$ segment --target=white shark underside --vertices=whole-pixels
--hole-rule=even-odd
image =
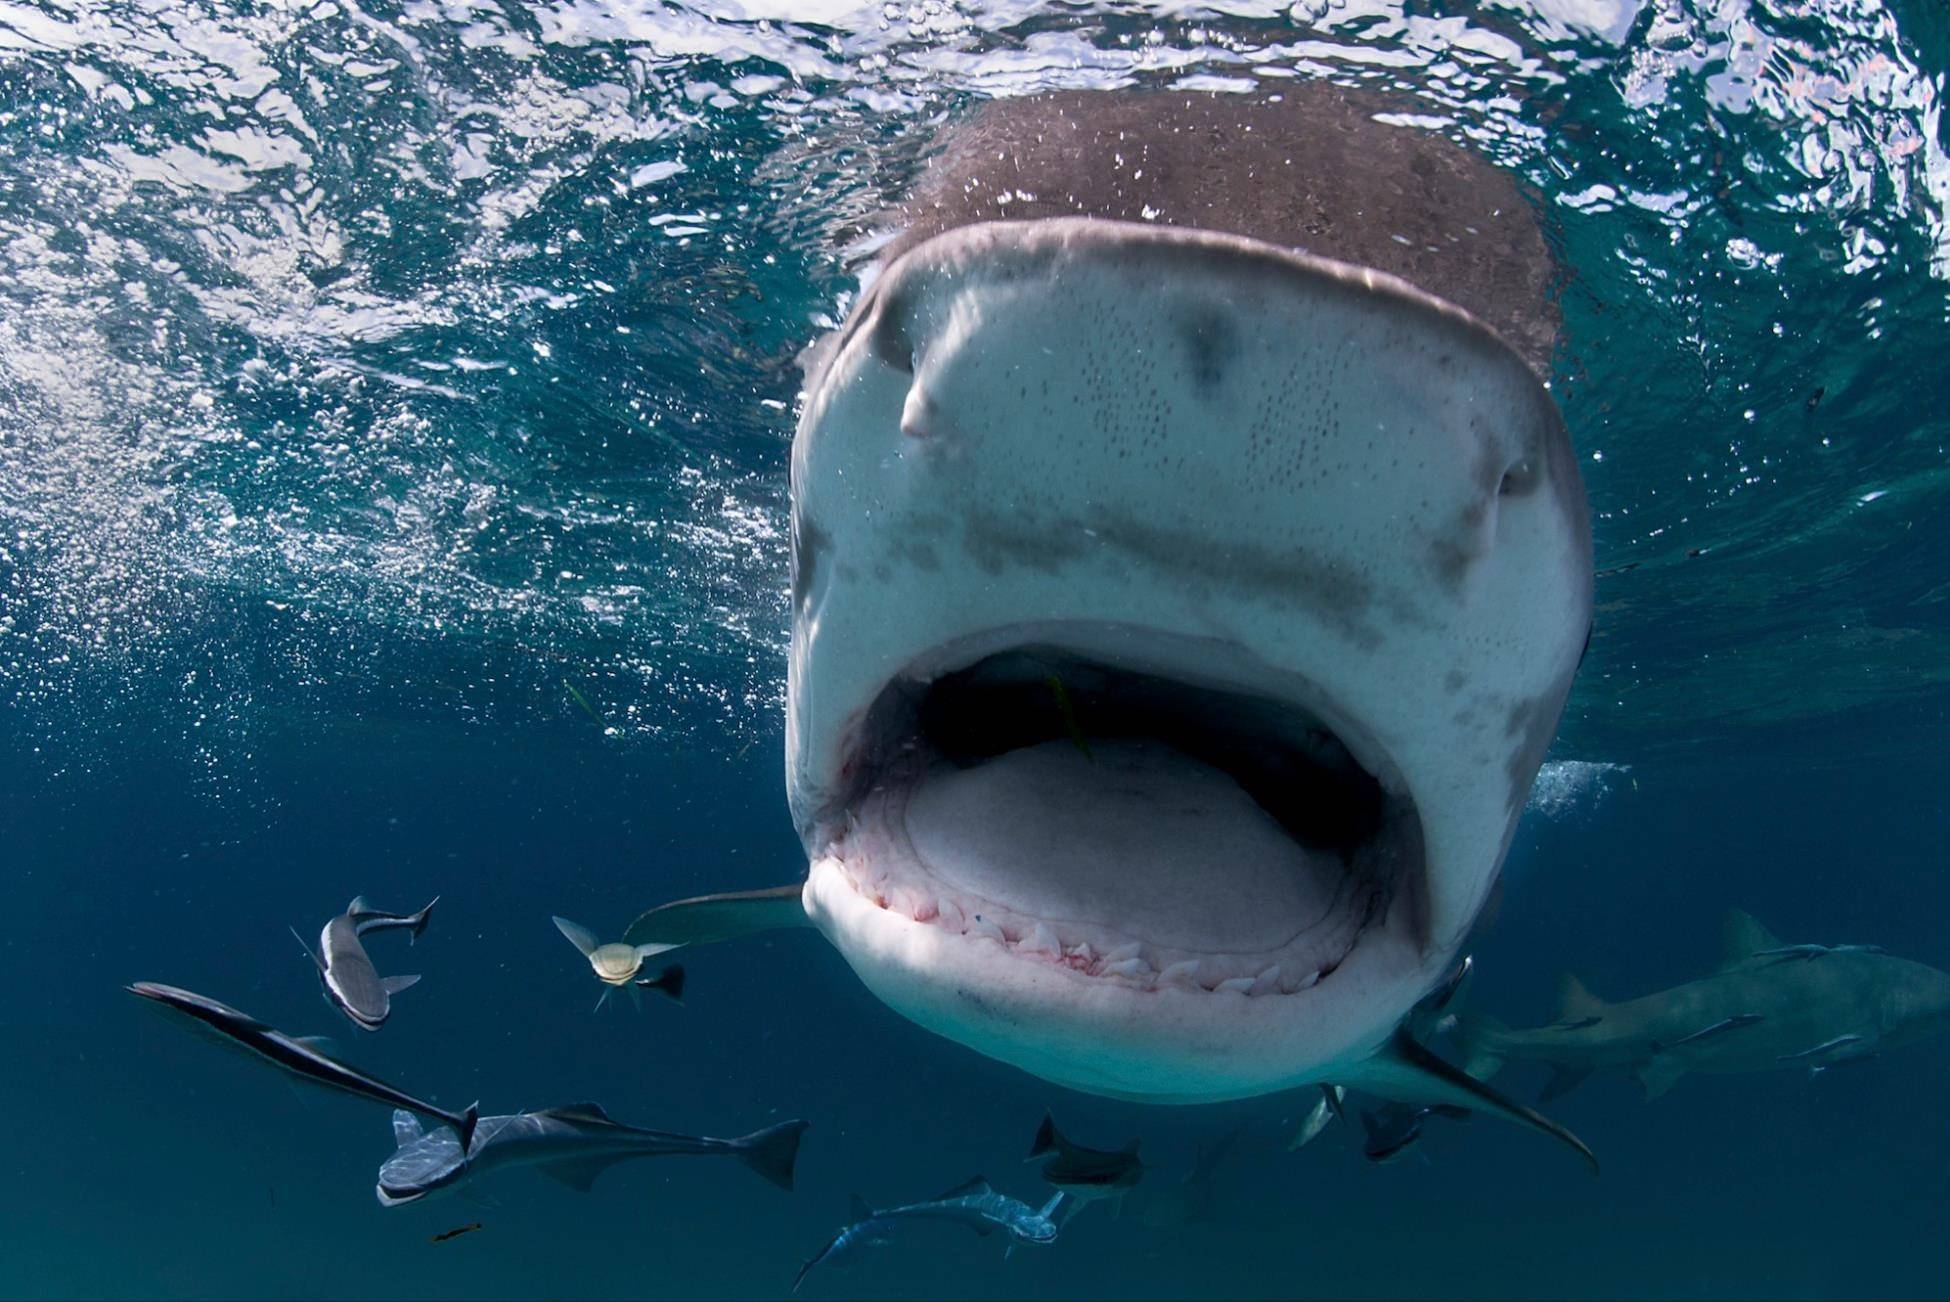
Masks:
[[[806,911],[880,998],[926,1027],[1062,1084],[1107,1095],[1186,1102],[1248,1096],[1318,1079],[1355,1080],[1410,1007],[1448,971],[1489,889],[1568,690],[1590,619],[1590,558],[1583,494],[1557,410],[1522,358],[1462,311],[1386,275],[1234,236],[1089,219],[965,225],[913,246],[880,275],[809,391],[793,459],[795,584],[787,750],[789,799],[812,862]]]

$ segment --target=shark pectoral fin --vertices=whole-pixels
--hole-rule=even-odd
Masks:
[[[1647,1100],[1657,1099],[1665,1093],[1685,1074],[1686,1066],[1677,1055],[1660,1053],[1655,1055],[1638,1069],[1637,1074]]]
[[[392,1117],[393,1134],[397,1146],[404,1147],[422,1138],[425,1132],[420,1120],[413,1113],[396,1109]]]
[[[1550,1078],[1539,1092],[1536,1100],[1540,1103],[1549,1102],[1569,1093],[1588,1078],[1592,1068],[1581,1066],[1555,1065]]]
[[[721,893],[676,901],[644,911],[626,930],[623,942],[639,946],[650,944],[666,949],[726,940],[767,931],[811,926],[801,901],[803,887],[799,882],[760,890]]]
[[[620,1161],[626,1160],[633,1154],[622,1154],[573,1159],[539,1164],[537,1168],[544,1174],[579,1192],[590,1193],[596,1180],[606,1169]]]
[[[1567,1129],[1444,1061],[1400,1030],[1391,1042],[1344,1076],[1347,1085],[1389,1099],[1412,1103],[1444,1103],[1489,1113],[1545,1133],[1577,1151],[1597,1173],[1599,1163],[1589,1148]]]
[[[593,955],[599,945],[594,935],[585,928],[560,916],[553,916],[552,921],[559,931],[586,957]]]
[[[420,974],[385,977],[381,983],[389,997],[394,996],[414,986],[422,979]]]

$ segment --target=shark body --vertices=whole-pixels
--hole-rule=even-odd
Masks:
[[[1612,1003],[1593,997],[1574,976],[1565,978],[1558,1022],[1522,1031],[1479,1023],[1469,1034],[1474,1054],[1500,1060],[1545,1062],[1555,1071],[1545,1097],[1560,1095],[1597,1070],[1624,1071],[1637,1077],[1649,1098],[1661,1096],[1688,1073],[1737,1073],[1795,1068],[1817,1072],[1866,1059],[1950,1026],[1950,974],[1864,946],[1785,946],[1749,915],[1735,911],[1726,922],[1723,964],[1705,977],[1638,998]]]
[[[1587,508],[1569,436],[1542,380],[1555,332],[1548,247],[1508,178],[1439,138],[1380,124],[1375,109],[1314,86],[1271,100],[1197,94],[1069,93],[991,104],[952,137],[909,202],[840,331],[813,348],[792,459],[792,624],[786,732],[787,801],[811,866],[793,909],[776,889],[735,908],[759,928],[812,923],[879,998],[923,1027],[1059,1084],[1098,1095],[1165,1103],[1224,1101],[1322,1082],[1538,1120],[1420,1049],[1399,1031],[1405,1014],[1447,977],[1485,903],[1590,634],[1592,569]],[[673,936],[693,910],[714,939],[739,930],[713,896],[645,914],[630,941]]]

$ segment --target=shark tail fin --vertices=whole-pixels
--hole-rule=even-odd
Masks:
[[[426,904],[421,910],[411,916],[411,925],[409,931],[409,945],[413,944],[426,930],[433,908],[439,901],[440,896],[436,895],[433,899]]]
[[[753,1170],[780,1188],[789,1192],[793,1187],[795,1164],[802,1135],[810,1123],[796,1119],[769,1127],[732,1141],[743,1161]]]
[[[1560,1020],[1571,1022],[1581,1021],[1594,1017],[1602,1017],[1607,1007],[1604,1001],[1593,995],[1575,975],[1567,973],[1560,980],[1558,994]]]
[[[1052,1114],[1046,1111],[1033,1140],[1026,1160],[1034,1160],[1059,1151],[1068,1146],[1067,1142],[1055,1125]]]

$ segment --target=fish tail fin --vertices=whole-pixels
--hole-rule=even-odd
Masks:
[[[471,1150],[471,1145],[479,1120],[479,1106],[477,1102],[470,1104],[461,1115],[458,1131],[463,1157]]]
[[[655,978],[639,981],[637,984],[646,988],[658,990],[671,1000],[681,1005],[685,981],[685,969],[681,964],[673,963],[664,967]]]
[[[430,915],[434,907],[439,902],[440,896],[436,896],[411,917],[411,926],[409,932],[409,945],[413,944],[424,933],[430,919]]]
[[[1034,1137],[1026,1160],[1034,1160],[1058,1151],[1067,1146],[1067,1142],[1055,1125],[1052,1114],[1046,1110],[1045,1114]]]
[[[732,1141],[743,1161],[753,1170],[788,1193],[793,1188],[794,1170],[801,1138],[809,1122],[795,1119],[766,1128]]]

